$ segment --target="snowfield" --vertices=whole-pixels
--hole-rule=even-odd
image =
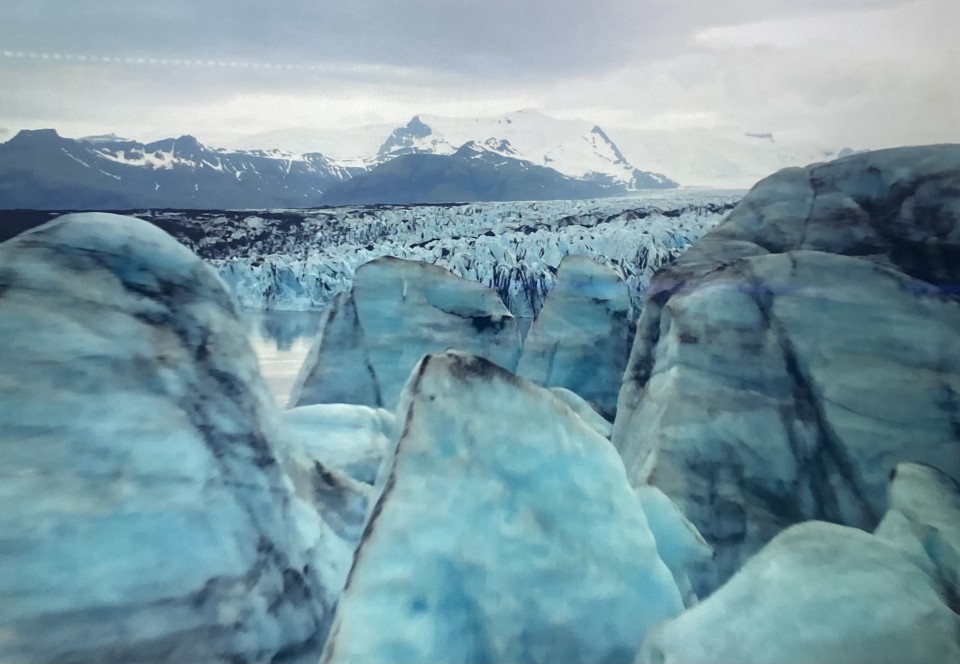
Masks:
[[[584,254],[614,267],[627,281],[636,310],[654,270],[673,258],[717,224],[740,200],[742,192],[677,190],[636,197],[574,201],[451,204],[432,206],[368,206],[258,212],[159,211],[138,214],[168,231],[216,268],[241,306],[254,309],[321,310],[339,293],[350,289],[356,267],[382,255],[435,263],[461,276],[494,288],[514,315],[529,317],[538,313],[564,255]]]

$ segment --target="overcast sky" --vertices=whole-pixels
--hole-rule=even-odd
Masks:
[[[4,0],[0,13],[0,140],[21,128],[55,127],[66,136],[113,132],[140,140],[192,133],[210,144],[228,146],[244,135],[291,127],[317,128],[404,122],[415,113],[472,116],[535,108],[560,117],[585,119],[602,125],[645,128],[730,127],[833,146],[878,147],[916,143],[960,142],[960,2],[953,0],[429,0]]]

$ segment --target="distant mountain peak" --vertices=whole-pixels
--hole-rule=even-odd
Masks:
[[[628,190],[674,185],[673,181],[653,172],[648,179],[645,172],[635,168],[604,130],[598,126],[579,120],[568,120],[553,118],[535,109],[524,109],[492,117],[447,117],[417,114],[406,125],[395,128],[380,148],[375,161],[380,162],[406,154],[458,155],[479,158],[494,154],[552,168],[569,177],[589,180],[595,182],[620,183]]]
[[[513,148],[509,140],[493,138],[489,138],[482,141],[474,140],[468,141],[458,148],[455,154],[460,157],[491,153],[515,159],[523,159],[519,152]]]
[[[422,121],[419,115],[415,115],[405,126],[395,129],[379,149],[377,154],[378,158],[391,158],[399,155],[425,152],[430,153],[449,153],[454,150],[443,138],[433,142],[427,140],[433,133],[431,127]]]
[[[320,154],[307,156],[277,151],[233,151],[203,146],[192,134],[145,143],[106,140],[91,142],[60,137],[54,130],[23,131],[6,143],[0,143],[0,182],[9,183],[0,199],[0,208],[69,209],[131,209],[137,207],[180,207],[217,209],[319,206],[325,189],[351,177],[358,171],[327,160]]]
[[[599,125],[594,125],[591,130],[591,134],[595,135],[612,153],[614,158],[613,163],[619,165],[630,166],[623,154],[619,149]]]
[[[405,127],[406,132],[410,135],[419,138],[424,138],[432,133],[432,131],[430,127],[422,121],[419,115],[415,115],[407,124]]]
[[[47,128],[42,129],[26,130],[21,130],[12,138],[8,142],[9,144],[28,143],[34,143],[58,141],[64,140],[55,129]]]
[[[197,138],[189,134],[185,134],[174,140],[177,146],[183,148],[187,147],[194,148],[201,148],[205,147]]]

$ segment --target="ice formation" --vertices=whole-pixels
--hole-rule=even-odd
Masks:
[[[825,662],[849,664],[937,664],[960,661],[960,619],[943,601],[930,576],[894,545],[855,528],[815,521],[796,525],[781,533],[712,596],[648,636],[638,660],[639,664],[819,664]]]
[[[257,309],[321,309],[350,287],[357,267],[383,255],[437,264],[463,277],[495,289],[509,309],[519,317],[533,317],[540,309],[564,255],[581,254],[609,263],[626,280],[635,308],[639,306],[652,273],[703,235],[735,206],[742,193],[680,190],[634,198],[422,206],[377,206],[248,212],[151,211],[137,214],[168,231],[216,268],[242,306]]]
[[[563,387],[573,391],[590,403],[606,417],[613,419],[621,380],[629,357],[633,334],[630,297],[626,286],[616,271],[585,256],[568,255],[560,263],[555,286],[548,295],[544,306],[525,338],[516,374],[547,387]]]
[[[929,560],[932,566],[932,572],[941,582],[944,595],[954,611],[960,613],[960,488],[957,481],[934,467],[903,462],[892,471],[888,492],[888,511],[875,532],[879,536],[905,545]]]
[[[725,208],[724,195],[698,203],[620,201],[227,213],[214,229],[194,225],[205,213],[150,213],[213,262],[246,304],[327,308],[320,336],[283,416],[272,405],[230,295],[211,269],[159,230],[135,219],[99,214],[70,215],[0,245],[0,460],[0,661],[393,663],[462,661],[631,662],[650,664],[960,662],[960,339],[959,145],[877,152],[777,174],[759,184],[727,220],[655,278],[640,319],[612,424],[605,420],[630,324],[651,272],[708,229]],[[553,287],[520,353],[522,328],[513,313],[536,313]],[[515,368],[549,388],[509,373]]]
[[[960,478],[960,443],[956,418],[960,379],[960,306],[950,285],[960,283],[960,229],[957,197],[960,145],[878,151],[801,169],[785,169],[758,184],[729,217],[654,279],[640,321],[620,396],[613,437],[635,486],[652,480],[672,498],[717,551],[716,565],[694,579],[700,593],[716,587],[766,542],[789,524],[813,518],[873,529],[884,511],[886,475],[900,461],[934,464],[953,478]]]
[[[359,481],[370,485],[374,483],[379,465],[386,452],[393,431],[394,419],[392,412],[358,405],[332,403],[299,407],[283,411],[283,421],[287,428],[287,435],[293,445],[304,454],[322,463],[326,468],[339,469]]]
[[[682,600],[668,568],[658,557],[656,543],[613,446],[569,410],[555,395],[478,357],[450,352],[425,357],[412,375],[399,411],[402,424],[379,501],[373,510],[340,603],[322,661],[327,663],[502,662],[631,662],[647,630],[682,611]]]
[[[956,591],[960,514],[960,489],[955,481],[933,467],[907,463],[897,465],[889,484],[890,508],[874,535],[849,527],[814,521],[787,528],[751,559],[724,585],[701,604],[654,631],[643,645],[640,664],[720,664],[728,662],[747,664],[816,664],[822,662],[861,664],[939,663],[960,661],[960,605]],[[648,520],[657,536],[656,519],[647,511]]]
[[[272,404],[230,296],[212,270],[162,231],[137,219],[99,213],[65,216],[0,245],[0,464],[4,475],[0,491],[0,661],[64,661],[126,664],[130,662],[269,662],[278,657],[304,662],[316,657],[327,630],[335,594],[326,583],[332,574],[323,551],[337,539],[311,508],[298,499],[273,447],[279,431]]]
[[[678,507],[659,489],[653,486],[645,485],[634,489],[643,509],[649,526],[656,540],[658,554],[670,570],[687,606],[693,606],[698,600],[689,577],[689,571],[694,563],[707,564],[712,559],[713,550],[696,528],[682,513]]]
[[[592,406],[576,393],[566,388],[560,387],[550,387],[550,391],[562,401],[588,425],[601,435],[608,439],[612,436],[612,423],[608,421],[601,415]]]
[[[520,335],[516,320],[492,289],[456,276],[436,265],[384,256],[358,268],[350,295],[338,299],[310,353],[291,395],[290,406],[324,403],[348,402],[377,407],[394,408],[410,372],[423,355],[453,347],[480,355],[510,370],[514,369],[520,352]]]

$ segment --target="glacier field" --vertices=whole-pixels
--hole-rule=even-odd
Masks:
[[[162,227],[214,267],[242,306],[250,309],[321,310],[339,293],[349,289],[357,267],[379,256],[391,256],[437,264],[460,276],[493,288],[515,316],[530,317],[539,312],[562,258],[570,254],[586,255],[610,264],[625,278],[638,311],[652,272],[676,256],[721,220],[743,196],[739,191],[672,190],[636,197],[574,201],[545,201],[408,206],[391,205],[255,212],[144,211],[133,214]]]
[[[878,151],[774,173],[746,193],[677,191],[651,197],[597,201],[222,212],[81,213],[43,220],[0,245],[0,658],[2,664],[495,664],[960,664],[960,188],[960,144]],[[242,306],[284,315],[255,319],[255,330],[305,358],[294,367],[258,348]],[[282,368],[285,408],[262,372],[265,361]]]

